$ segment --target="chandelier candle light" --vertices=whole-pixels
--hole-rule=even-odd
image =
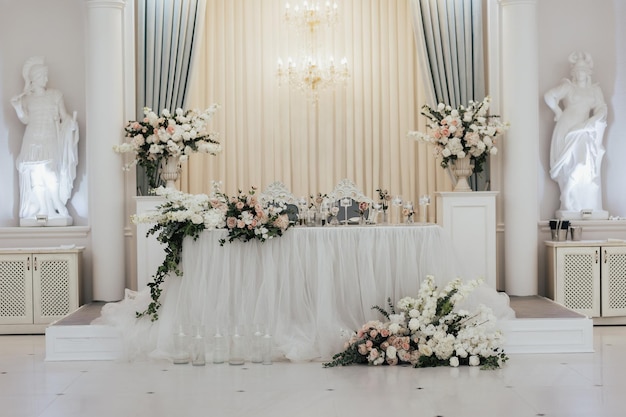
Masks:
[[[332,27],[337,21],[337,11],[338,7],[336,3],[326,2],[325,7],[321,7],[319,2],[309,2],[305,1],[302,6],[291,7],[288,2],[285,7],[284,20],[302,36],[306,44],[304,50],[308,52],[296,60],[289,57],[285,66],[282,59],[278,57],[277,68],[277,74],[280,85],[287,84],[290,88],[304,92],[316,103],[319,98],[319,92],[331,88],[336,85],[345,85],[350,75],[348,68],[348,63],[345,57],[341,59],[338,66],[332,56],[324,60],[318,54],[319,41],[317,35],[321,25]]]

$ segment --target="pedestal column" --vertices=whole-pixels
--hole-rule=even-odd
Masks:
[[[501,38],[501,60],[502,112],[503,120],[510,122],[510,128],[502,142],[502,152],[503,182],[501,192],[503,196],[505,232],[504,239],[505,267],[505,290],[510,295],[537,295],[538,282],[538,226],[539,212],[538,189],[539,152],[538,87],[538,53],[536,0],[500,0],[501,14],[500,34]]]
[[[92,238],[93,268],[92,272],[93,286],[93,299],[100,301],[113,301],[122,299],[125,285],[124,220],[125,211],[124,180],[122,166],[123,158],[113,152],[112,147],[120,142],[120,138],[124,124],[124,66],[123,29],[125,0],[86,0],[86,34],[87,38],[86,59],[86,139],[88,162],[89,190],[89,216]]]

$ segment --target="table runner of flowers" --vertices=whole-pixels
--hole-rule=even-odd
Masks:
[[[440,289],[435,285],[433,276],[427,276],[421,285],[416,298],[406,297],[398,301],[395,308],[389,299],[389,312],[379,306],[374,306],[384,317],[385,321],[373,320],[366,323],[346,341],[345,350],[335,355],[331,361],[324,364],[325,367],[344,366],[353,364],[388,365],[408,364],[418,367],[450,366],[457,367],[461,365],[480,366],[484,369],[495,369],[501,367],[508,359],[502,348],[503,336],[496,326],[496,319],[490,308],[480,305],[475,311],[471,312],[455,307],[482,281],[476,280],[464,284],[459,278]]]
[[[182,258],[183,240],[189,236],[195,241],[203,230],[227,229],[228,237],[220,240],[220,245],[237,240],[244,241],[257,240],[262,242],[282,235],[293,223],[288,220],[287,207],[283,203],[270,201],[262,205],[256,197],[254,187],[247,194],[240,191],[237,196],[230,197],[220,191],[218,185],[214,182],[212,195],[200,194],[189,194],[173,189],[161,187],[155,189],[155,194],[165,198],[165,202],[157,207],[156,211],[134,215],[131,220],[135,223],[148,223],[155,224],[148,230],[147,235],[156,235],[157,240],[165,246],[165,259],[156,272],[153,280],[149,285],[152,301],[145,311],[136,313],[138,317],[150,316],[153,321],[158,319],[158,311],[161,305],[159,299],[162,291],[161,285],[170,272],[180,275],[179,265]]]

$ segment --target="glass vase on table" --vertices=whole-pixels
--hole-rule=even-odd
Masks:
[[[421,220],[424,224],[428,222],[428,217],[427,213],[428,209],[428,205],[430,205],[431,201],[431,199],[429,195],[425,194],[419,197],[419,204],[421,208],[420,210],[421,212]]]
[[[392,204],[395,208],[395,219],[394,223],[398,224],[402,223],[401,217],[402,202],[403,204],[402,196],[398,195],[392,199]]]

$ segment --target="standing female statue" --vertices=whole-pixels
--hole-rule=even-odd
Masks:
[[[20,203],[19,215],[21,226],[46,224],[64,226],[73,224],[65,205],[70,197],[76,172],[77,158],[78,129],[75,112],[71,118],[66,111],[62,95],[58,90],[46,89],[48,69],[45,65],[42,57],[32,57],[25,62],[22,73],[25,81],[25,87],[21,94],[10,99],[20,121],[26,125],[21,150],[16,162],[16,167],[19,173]]]
[[[550,156],[550,177],[560,185],[560,212],[579,212],[589,208],[595,212],[606,213],[602,209],[601,174],[601,162],[605,151],[602,143],[604,131],[606,126],[607,108],[602,92],[598,85],[591,82],[591,75],[593,67],[593,62],[589,53],[575,52],[569,56],[572,80],[566,79],[558,86],[548,91],[544,97],[546,103],[554,111],[556,124],[553,132]]]

